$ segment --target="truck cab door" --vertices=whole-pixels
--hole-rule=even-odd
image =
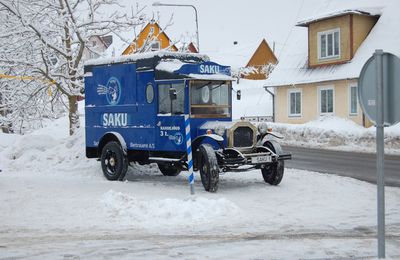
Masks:
[[[188,112],[188,88],[186,85],[186,81],[181,80],[179,81],[161,81],[157,82],[157,101],[158,105],[157,110],[156,143],[157,150],[164,151],[186,151],[185,139],[184,115]]]

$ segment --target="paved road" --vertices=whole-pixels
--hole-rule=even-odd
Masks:
[[[333,173],[338,175],[351,177],[373,183],[376,183],[376,155],[374,154],[351,152],[336,151],[320,149],[316,149],[297,147],[284,146],[283,148],[285,152],[290,152],[293,159],[285,162],[286,167],[320,172],[329,173]],[[390,155],[385,155],[385,181],[386,185],[400,187],[400,156]]]

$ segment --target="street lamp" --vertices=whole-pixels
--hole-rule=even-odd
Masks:
[[[199,36],[198,23],[198,19],[197,10],[194,5],[180,4],[166,4],[158,2],[155,2],[151,5],[154,6],[166,6],[183,7],[192,7],[194,9],[195,13],[196,28],[197,44],[197,48],[198,52],[200,52],[199,43]]]

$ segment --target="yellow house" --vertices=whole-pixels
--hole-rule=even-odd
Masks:
[[[152,21],[147,24],[138,35],[127,48],[123,51],[122,55],[127,55],[139,52],[157,51],[159,50],[166,49],[170,51],[178,51],[177,47],[175,46],[167,35],[160,27],[156,22]]]
[[[331,115],[352,120],[358,124],[369,127],[371,123],[365,118],[358,101],[357,81],[362,67],[366,61],[373,53],[376,48],[382,48],[396,52],[400,52],[400,47],[388,43],[394,40],[387,38],[388,26],[397,31],[398,19],[388,23],[392,17],[380,8],[369,8],[367,9],[351,9],[337,11],[311,18],[297,23],[297,27],[306,27],[306,34],[302,28],[297,29],[288,44],[288,48],[283,50],[284,56],[280,57],[280,62],[265,83],[265,89],[274,90],[274,117],[276,122],[289,123],[304,123],[322,116]]]

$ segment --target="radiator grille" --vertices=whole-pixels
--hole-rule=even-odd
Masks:
[[[254,134],[252,129],[248,127],[239,127],[235,129],[233,136],[234,139],[233,142],[234,147],[251,147],[253,144],[253,134]]]

